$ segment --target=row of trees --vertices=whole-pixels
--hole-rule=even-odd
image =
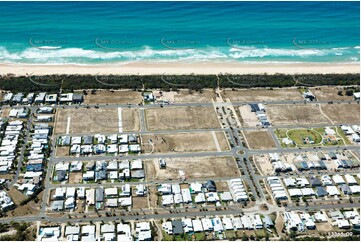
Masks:
[[[146,75],[142,76],[136,75],[110,75],[106,76],[80,75],[52,75],[36,77],[19,76],[19,77],[11,75],[0,76],[0,89],[15,92],[30,92],[43,91],[47,92],[70,91],[86,89],[129,89],[136,90],[157,88],[165,91],[170,90],[187,89],[199,91],[205,88],[215,88],[219,85],[222,88],[240,88],[263,87],[277,87],[304,86],[341,85],[359,85],[360,79],[358,74],[321,74],[287,75],[283,74],[267,75],[227,75],[223,74],[218,76],[212,75]]]

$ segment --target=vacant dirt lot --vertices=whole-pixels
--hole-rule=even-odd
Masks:
[[[9,189],[8,194],[12,199],[16,205],[18,205],[24,200],[27,198],[26,195],[25,195],[13,187]]]
[[[154,208],[158,207],[158,201],[157,188],[154,186],[148,186],[149,202],[149,206],[150,208]]]
[[[228,98],[232,101],[244,101],[255,102],[265,101],[288,100],[303,100],[301,93],[295,88],[277,88],[270,90],[263,88],[257,89],[251,88],[253,89],[239,89],[233,92],[231,89],[227,89],[222,92],[222,97]]]
[[[56,149],[56,157],[60,157],[69,156],[70,149],[69,146],[62,146],[64,147],[57,146]]]
[[[233,157],[193,157],[189,158],[172,158],[166,159],[166,169],[159,169],[159,159],[149,160],[145,161],[147,176],[148,180],[159,180],[176,179],[183,178],[180,176],[184,175],[186,179],[209,178],[234,177],[239,177],[238,169],[237,168],[236,163]]]
[[[84,103],[89,104],[102,104],[106,103],[113,104],[137,104],[141,102],[142,100],[142,96],[140,92],[125,90],[114,90],[113,92],[106,90],[97,90],[96,94],[89,94],[84,96]]]
[[[249,144],[251,149],[263,149],[276,148],[276,145],[274,141],[268,131],[264,130],[260,130],[258,131],[244,131],[244,133]]]
[[[343,87],[339,86],[334,86],[330,87],[325,86],[321,87],[312,87],[308,89],[313,92],[317,99],[321,101],[340,101],[345,100],[343,101],[353,100],[353,97],[351,96],[346,96],[345,94],[345,90],[343,90]],[[344,95],[342,96],[341,96],[337,94],[339,90],[342,90]]]
[[[9,195],[17,206],[14,210],[11,210],[6,212],[9,216],[16,217],[28,216],[35,215],[39,214],[40,210],[39,209],[39,205],[41,204],[42,192],[37,196],[39,199],[37,204],[33,201],[28,202],[26,205],[22,206],[19,205],[21,201],[25,200],[26,196],[19,191],[14,188],[11,188],[8,192]]]
[[[82,183],[82,173],[80,172],[70,172],[69,175],[69,183],[72,184],[77,184]]]
[[[194,92],[196,91],[189,92],[189,90],[181,90],[177,92],[173,92],[174,102],[177,103],[185,103],[204,102],[211,102],[215,95],[213,91],[208,89],[206,90],[201,91],[203,92]]]
[[[195,152],[218,151],[211,132],[198,132],[196,133],[185,133],[163,134],[153,134],[141,135],[142,141],[142,149],[145,153],[167,153],[190,152]],[[228,150],[228,146],[220,146],[227,142],[220,140],[219,143],[221,150]],[[154,150],[152,151],[152,146],[149,142],[150,138],[154,146]],[[224,135],[222,139],[225,139]]]
[[[151,108],[145,110],[148,130],[158,130],[191,129],[197,129],[216,128],[220,127],[216,114],[213,107],[179,107],[175,108],[171,107],[172,108]]]
[[[133,202],[132,208],[135,209],[148,209],[148,197],[141,197],[133,196],[132,199],[132,204]]]
[[[132,131],[136,132],[140,130],[139,109],[127,109],[123,108],[122,111],[122,123],[123,131],[127,131],[130,132]]]
[[[67,129],[68,117],[70,117],[69,134],[76,133],[86,134],[88,133],[111,132],[116,132],[119,130],[118,123],[118,109],[88,109],[82,108],[80,109],[59,109],[56,121],[55,128],[55,133],[57,134],[64,133],[65,135]]]
[[[313,104],[305,104],[307,105],[301,104],[303,105],[267,105],[266,110],[267,114],[271,121],[272,125],[288,125],[297,124],[301,125],[318,124],[326,124],[331,122],[321,114],[317,105]]]
[[[354,103],[350,104],[331,104],[333,105],[326,104],[322,105],[322,110],[331,120],[337,124],[345,123],[346,124],[355,124],[360,122],[360,107],[357,103]]]
[[[65,134],[66,132],[68,121],[70,116],[69,134],[75,133],[80,134],[98,133],[102,133],[119,132],[119,125],[118,110],[117,108],[109,109],[93,109],[80,108],[78,109],[59,109],[56,119],[55,130],[55,134]],[[139,121],[139,117],[138,110],[134,109],[122,108],[122,121],[123,131],[138,131],[140,126]]]
[[[251,112],[249,105],[243,105],[239,107],[240,116],[240,121],[242,125],[242,126],[249,127],[256,127],[260,122],[255,113],[253,112]]]

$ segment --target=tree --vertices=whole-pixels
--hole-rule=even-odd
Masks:
[[[242,236],[242,241],[247,241],[250,239],[248,237],[244,232]]]
[[[353,90],[351,89],[347,89],[346,92],[347,97],[348,96],[352,96],[353,94]]]
[[[342,96],[342,90],[339,90],[337,94],[340,96]]]

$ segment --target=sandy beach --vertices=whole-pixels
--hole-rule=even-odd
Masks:
[[[292,63],[286,64],[282,63],[278,64],[270,63],[265,64],[261,63],[250,64],[246,63],[222,63],[209,62],[205,63],[142,63],[120,64],[98,65],[51,65],[41,64],[43,65],[0,64],[0,75],[13,74],[18,76],[27,74],[38,75],[61,74],[89,74],[93,75],[98,74],[117,74],[121,75],[136,74],[142,75],[161,74],[217,74],[221,73],[240,74],[273,74],[277,73],[292,74],[314,74],[343,73],[360,73],[360,68],[359,64],[349,63]]]

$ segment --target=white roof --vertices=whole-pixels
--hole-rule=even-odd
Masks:
[[[338,175],[334,175],[332,178],[335,183],[337,184],[341,184],[345,183],[344,178],[343,180],[342,176]]]
[[[128,145],[119,145],[119,153],[125,153],[129,151]]]
[[[192,232],[193,230],[192,220],[189,218],[183,218],[182,220],[183,228],[185,233]]]
[[[181,190],[184,203],[192,202],[192,198],[190,192],[191,191],[187,188],[185,189],[183,189]]]
[[[346,181],[347,181],[348,184],[356,184],[357,183],[355,178],[353,178],[355,177],[349,174],[347,174],[344,176]]]
[[[349,186],[349,187],[353,194],[354,193],[360,193],[360,185],[351,185],[353,186]]]
[[[111,188],[105,188],[104,192],[106,196],[113,196],[118,195],[118,189],[115,187]]]
[[[219,232],[223,231],[223,227],[222,222],[220,218],[214,218],[212,219],[214,226],[214,231]]]
[[[184,202],[183,201],[182,195],[179,193],[177,193],[173,195],[174,197],[174,203],[177,204]]]
[[[234,228],[238,229],[242,229],[243,227],[242,222],[240,217],[235,217],[237,218],[232,218],[232,223],[233,221]]]
[[[225,216],[222,220],[224,227],[225,230],[232,230],[234,228],[231,218],[226,217]]]
[[[291,197],[298,196],[302,196],[302,194],[301,190],[297,188],[292,188],[294,189],[288,189],[288,192]]]
[[[293,178],[284,178],[283,181],[286,186],[287,187],[291,186],[295,186],[296,184],[296,180]]]
[[[104,224],[102,225],[101,226],[101,233],[110,233],[115,231],[115,225],[113,224]]]
[[[337,186],[328,186],[327,185],[326,190],[329,194],[330,196],[339,195],[340,195],[340,193],[336,187]]]
[[[201,219],[203,228],[205,231],[213,230],[213,226],[214,227],[211,219],[207,218],[203,218]]]
[[[225,192],[221,193],[221,200],[224,201],[228,201],[232,200],[232,197],[230,192]]]
[[[202,203],[206,201],[205,198],[205,197],[204,193],[198,193],[195,197],[195,203]]]
[[[194,232],[202,232],[203,230],[202,222],[200,220],[196,219],[194,219],[193,221],[192,219],[193,228]]]
[[[66,226],[65,229],[65,234],[66,236],[72,234],[79,234],[80,232],[80,227],[78,226]]]
[[[142,169],[142,160],[138,159],[134,160],[133,160],[131,164],[131,169]]]
[[[174,203],[173,196],[174,195],[170,194],[168,195],[163,195],[162,198],[162,205],[164,206],[169,205]]]
[[[136,230],[137,232],[142,231],[150,230],[150,222],[140,222],[136,224]]]
[[[179,184],[172,184],[172,190],[173,194],[180,194],[181,193],[181,189]]]
[[[126,206],[131,206],[132,204],[132,197],[120,197],[122,198],[118,198],[119,206],[125,207]]]
[[[82,234],[96,235],[95,234],[95,225],[85,225],[81,227],[81,230]]]
[[[198,193],[202,191],[202,184],[197,182],[193,183],[192,184],[191,182],[190,187],[195,193]]]
[[[301,191],[303,195],[304,196],[308,196],[315,195],[315,193],[313,189],[311,188],[302,188]]]
[[[67,187],[66,192],[66,197],[74,197],[76,192],[76,191],[75,187]]]
[[[132,239],[131,229],[129,224],[123,224],[119,223],[118,225],[117,223],[117,231],[118,235],[120,233],[124,234],[126,238],[130,238],[127,240],[132,240],[131,237]]]
[[[316,221],[325,222],[327,221],[327,218],[325,214],[319,211],[315,213],[314,216],[316,220]]]
[[[152,238],[151,235],[151,231],[149,230],[145,231],[143,231],[139,232],[138,237],[138,238],[140,241],[149,240]]]

